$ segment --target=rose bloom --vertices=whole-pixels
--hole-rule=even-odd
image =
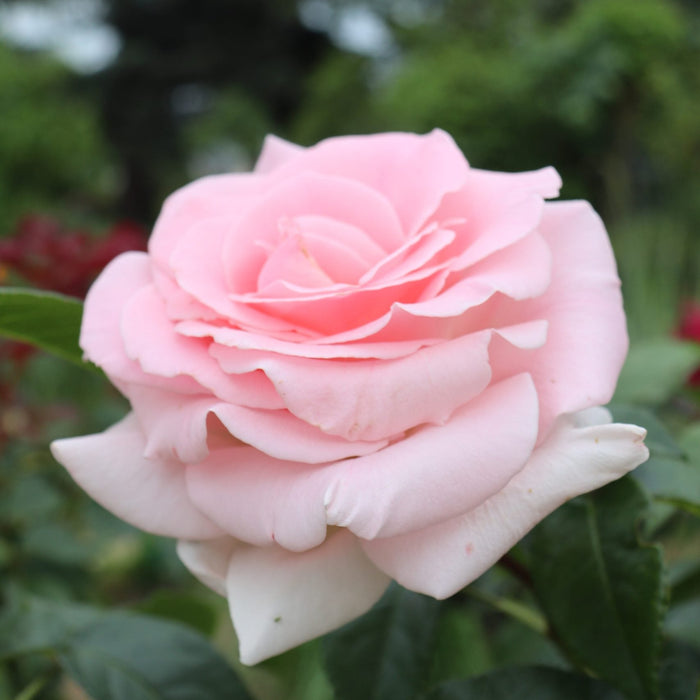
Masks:
[[[109,264],[87,295],[80,346],[131,402],[132,412],[104,433],[54,442],[53,453],[94,500],[143,530],[180,539],[178,554],[192,573],[228,599],[243,663],[253,664],[339,626],[372,607],[393,578],[407,588],[439,598],[450,596],[483,573],[543,517],[568,499],[616,479],[647,459],[643,428],[613,423],[603,405],[610,399],[628,347],[620,286],[609,241],[600,219],[586,202],[544,202],[557,195],[561,180],[552,168],[517,175],[471,169],[452,139],[440,130],[424,135],[398,133],[332,138],[306,149],[269,136],[253,173],[206,177],[179,190],[166,201],[145,253],[127,252]]]

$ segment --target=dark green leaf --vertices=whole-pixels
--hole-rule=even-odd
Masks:
[[[59,648],[73,632],[96,621],[103,614],[99,611],[87,606],[43,600],[38,598],[23,597],[13,589],[4,613],[0,618],[0,628],[4,632],[0,637],[0,659]]]
[[[419,696],[428,683],[440,605],[433,599],[393,586],[371,611],[325,638],[326,668],[338,700],[382,700],[386,698],[399,698],[406,700]]]
[[[638,485],[631,478],[624,478],[596,492],[574,500],[557,510],[534,530],[531,541],[532,573],[536,593],[551,624],[565,648],[578,663],[617,687],[633,700],[656,699],[658,658],[660,647],[660,629],[665,600],[662,579],[662,560],[658,548],[640,543],[637,534],[637,526],[649,503]]]
[[[695,599],[686,601],[681,604],[672,606],[668,613],[665,626],[665,630],[670,636],[694,646],[697,651],[700,652],[700,599]]]
[[[700,516],[700,466],[684,460],[651,457],[648,461],[635,470],[634,477],[642,483],[647,490],[655,497]]]
[[[123,612],[105,612],[89,607],[13,595],[5,614],[0,619],[0,659],[40,652],[49,652],[56,657],[63,668],[96,700],[249,700],[249,696],[234,672],[203,637],[186,627],[154,618]]]
[[[128,613],[106,613],[100,620],[75,632],[61,650],[59,660],[66,671],[96,700],[248,700],[249,696],[233,671],[204,638],[187,628],[173,623]]]
[[[78,340],[83,306],[80,300],[55,293],[28,289],[4,287],[0,289],[0,335],[12,339],[27,342],[84,367],[90,366],[82,360],[82,352],[78,345]]]
[[[209,603],[198,596],[181,592],[164,590],[157,592],[137,606],[137,611],[188,625],[205,636],[211,636],[214,632],[217,621],[217,610]]]
[[[427,700],[624,700],[620,694],[605,684],[587,677],[555,669],[540,667],[523,667],[497,671],[480,677],[462,681],[450,682],[440,686],[427,696]]]
[[[700,651],[682,643],[670,639],[664,646],[660,674],[660,697],[664,700],[696,700],[697,695],[700,691]]]
[[[317,639],[294,648],[287,652],[267,660],[250,670],[256,673],[262,672],[274,680],[266,686],[265,691],[260,693],[260,697],[272,700],[330,700],[334,698],[333,690],[324,672],[322,648],[321,641]]]
[[[661,338],[640,343],[632,346],[620,376],[614,399],[615,403],[635,403],[658,404],[663,403],[682,387],[691,371],[700,363],[700,344],[675,340],[671,338]]]
[[[431,685],[446,680],[470,677],[488,671],[493,665],[485,631],[479,617],[468,609],[447,605],[442,607],[442,612],[438,624],[431,677]]]

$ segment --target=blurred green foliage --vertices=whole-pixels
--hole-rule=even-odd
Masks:
[[[21,215],[36,211],[63,213],[68,209],[81,210],[105,194],[109,184],[109,164],[106,158],[107,147],[101,133],[94,105],[72,87],[74,77],[69,70],[54,60],[39,54],[23,54],[0,44],[0,231],[6,234]]]

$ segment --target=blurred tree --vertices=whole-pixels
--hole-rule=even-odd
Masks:
[[[109,174],[104,145],[93,106],[73,88],[71,73],[59,63],[42,55],[17,51],[0,44],[0,168],[0,236],[7,235],[21,214],[38,210],[64,210],[68,204],[79,207],[101,195]]]
[[[195,3],[184,0],[110,0],[107,19],[122,37],[122,50],[115,64],[94,78],[101,90],[103,114],[107,133],[124,172],[125,186],[119,209],[121,214],[143,220],[152,219],[163,195],[184,181],[185,156],[180,129],[183,123],[215,106],[217,92],[225,87],[229,114],[232,101],[238,100],[249,113],[265,115],[259,121],[278,129],[286,123],[299,105],[306,74],[320,61],[329,45],[327,37],[303,26],[297,16],[296,4],[274,0],[262,3],[255,0],[205,0]],[[257,148],[262,135],[258,129],[247,127],[235,135],[244,147]]]
[[[439,11],[428,12],[429,3],[411,2],[424,8],[416,24],[400,22],[402,2],[387,0],[375,6],[392,28],[401,53],[390,69],[372,83],[361,75],[377,75],[367,58],[364,66],[346,59],[324,64],[312,79],[309,96],[297,117],[293,134],[308,142],[344,129],[348,125],[362,131],[396,128],[422,132],[440,126],[452,134],[476,166],[498,169],[523,170],[553,162],[564,176],[565,196],[586,196],[610,219],[623,219],[638,209],[675,201],[685,210],[698,204],[687,183],[697,189],[697,171],[691,173],[700,151],[700,73],[700,50],[694,30],[700,13],[689,5],[667,0],[541,0],[525,3],[509,0],[452,0],[441,3]],[[328,107],[340,103],[344,105],[341,116]]]

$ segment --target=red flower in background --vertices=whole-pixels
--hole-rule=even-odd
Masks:
[[[146,231],[136,223],[127,221],[119,222],[112,227],[103,238],[95,238],[84,232],[65,230],[57,220],[42,216],[30,215],[20,221],[14,234],[8,238],[0,241],[0,267],[13,272],[35,287],[54,291],[73,296],[84,297],[92,281],[107,263],[119,254],[131,250],[146,250]]]
[[[692,301],[685,305],[677,333],[680,338],[700,343],[700,302]],[[695,387],[700,387],[700,366],[690,376],[688,380],[689,385]]]

